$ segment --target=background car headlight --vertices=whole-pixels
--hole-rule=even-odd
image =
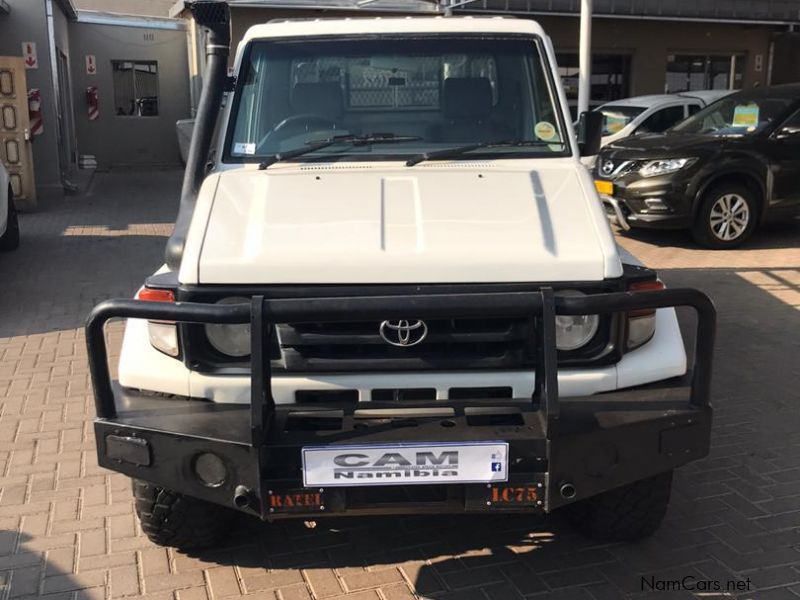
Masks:
[[[565,351],[574,350],[584,346],[591,341],[598,329],[599,325],[599,315],[579,315],[575,316],[561,315],[556,315],[555,321],[556,329],[556,345],[558,350]],[[564,291],[559,291],[556,296],[566,297],[573,296],[583,296],[583,293],[575,290],[568,290]]]
[[[639,174],[643,177],[648,177],[666,174],[675,172],[695,162],[696,158],[676,158],[674,159],[662,159],[649,161],[640,169]]]
[[[249,324],[206,324],[205,329],[206,335],[210,343],[215,349],[224,354],[235,357],[244,357],[249,355],[251,351],[250,346],[250,335],[251,329]],[[250,302],[249,298],[237,297],[228,297],[217,302],[217,304],[246,304]]]

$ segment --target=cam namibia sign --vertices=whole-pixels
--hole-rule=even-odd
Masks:
[[[38,56],[35,42],[22,42],[22,53],[26,70],[27,69],[38,69]]]

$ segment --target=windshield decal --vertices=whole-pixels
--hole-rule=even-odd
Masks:
[[[256,151],[256,143],[246,143],[236,142],[234,145],[233,153],[237,154],[248,155],[254,155]]]
[[[749,129],[753,130],[758,126],[760,110],[758,104],[754,103],[743,105],[737,105],[734,110],[733,120],[732,125],[735,127],[746,127]]]
[[[535,125],[534,132],[538,139],[545,141],[552,141],[557,139],[557,131],[555,127],[552,123],[545,121],[540,121]]]

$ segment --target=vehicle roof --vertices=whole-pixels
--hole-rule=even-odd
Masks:
[[[659,95],[645,95],[611,101],[603,104],[602,106],[633,106],[647,108],[649,108],[663,103],[672,102],[683,99],[677,95],[657,94]]]
[[[744,90],[740,90],[739,93],[748,97],[763,97],[786,98],[796,100],[800,100],[800,83],[786,84],[771,86],[751,88]]]
[[[711,102],[726,96],[737,92],[737,90],[699,90],[697,91],[687,91],[678,93],[677,95],[682,97],[697,98],[702,100],[707,103],[711,103]]]
[[[440,16],[410,17],[369,17],[283,20],[271,22],[250,27],[243,38],[244,43],[254,39],[330,35],[409,33],[487,33],[545,35],[541,26],[533,20],[493,16],[488,17],[474,16],[444,17]]]

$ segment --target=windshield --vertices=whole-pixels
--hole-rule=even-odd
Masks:
[[[596,109],[603,114],[603,126],[602,135],[612,135],[620,131],[646,110],[644,107],[632,106],[605,105]]]
[[[673,128],[673,132],[722,136],[740,136],[751,135],[762,131],[770,126],[776,119],[780,118],[789,107],[791,100],[783,98],[769,98],[761,96],[752,99],[745,96],[737,95],[732,97],[722,99],[698,112]]]
[[[437,36],[396,39],[349,38],[264,41],[252,43],[244,58],[226,145],[226,160],[260,162],[317,144],[311,151],[294,154],[300,160],[342,158],[365,160],[402,158],[465,145],[514,140],[516,144],[481,148],[468,154],[469,158],[480,156],[563,156],[569,154],[559,110],[544,64],[539,40],[529,37],[498,38]],[[390,143],[363,143],[381,137],[395,137]],[[360,143],[345,143],[347,136],[360,136]],[[342,140],[343,143],[319,144],[320,140]]]

